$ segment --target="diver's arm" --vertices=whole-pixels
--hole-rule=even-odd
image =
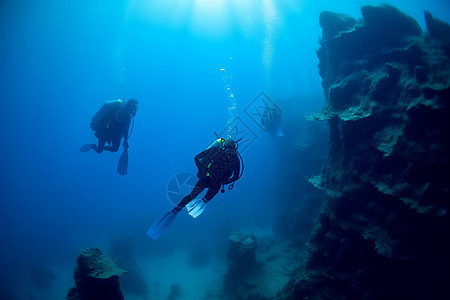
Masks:
[[[123,123],[123,130],[122,135],[124,139],[123,143],[123,147],[126,149],[130,148],[129,147],[128,142],[129,133],[129,129],[131,121],[131,119],[128,121]]]
[[[201,162],[202,164],[201,157],[207,156],[205,157],[210,157],[211,154],[210,154],[212,150],[211,149],[213,148],[207,148],[207,149],[196,155],[194,158],[195,164],[198,166]]]
[[[130,119],[124,122],[123,123],[123,136],[126,141],[128,138],[130,125],[131,123],[131,117]]]
[[[233,182],[239,179],[240,167],[240,162],[239,158],[236,157],[234,166],[233,171],[233,176],[227,180],[222,183],[224,184],[228,184]]]

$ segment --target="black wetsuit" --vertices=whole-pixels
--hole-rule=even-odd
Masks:
[[[239,179],[240,165],[240,161],[238,156],[235,150],[228,150],[232,152],[229,155],[232,162],[220,173],[220,177],[205,176],[199,167],[199,172],[197,175],[199,179],[190,194],[186,195],[179,203],[177,206],[177,210],[181,210],[183,208],[191,201],[197,197],[204,189],[208,188],[207,192],[203,199],[206,202],[210,201],[219,191],[222,185],[231,183]],[[195,157],[195,161],[198,167],[199,157],[204,153],[211,149],[207,149]]]
[[[92,119],[91,128],[95,131],[95,135],[98,139],[98,145],[92,144],[90,147],[100,154],[104,150],[113,152],[117,152],[120,146],[122,137],[127,137],[132,115],[124,110],[124,103],[120,100],[106,102]],[[105,146],[106,143],[112,146]]]

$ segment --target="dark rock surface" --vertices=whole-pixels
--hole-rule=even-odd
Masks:
[[[68,300],[122,300],[124,299],[119,286],[119,276],[127,272],[118,267],[117,265],[109,256],[103,255],[101,251],[97,248],[93,248],[79,252],[77,259],[77,265],[74,271],[74,278],[76,286],[69,291],[67,297]]]
[[[318,54],[326,105],[322,113],[315,116],[315,120],[327,120],[330,128],[329,153],[320,178],[315,180],[316,184],[326,190],[325,203],[307,247],[307,254],[280,298],[285,299],[450,299],[449,279],[450,251],[448,240],[450,228],[449,208],[450,190],[450,115],[449,111],[450,91],[450,59],[449,54],[450,26],[433,18],[430,13],[425,13],[428,32],[423,32],[414,20],[388,5],[376,7],[367,6],[362,8],[363,20],[357,21],[347,16],[324,12],[320,18],[323,36]]]
[[[228,259],[229,260],[228,271],[224,277],[223,292],[217,299],[244,300],[256,299],[261,300],[278,299],[278,294],[286,285],[289,281],[291,275],[295,268],[298,257],[298,246],[294,245],[287,239],[279,238],[268,232],[256,236],[251,232],[239,230],[233,233],[230,237],[230,245]],[[213,299],[206,296],[207,299]]]
[[[231,296],[236,297],[243,292],[239,290],[245,289],[247,278],[255,271],[256,265],[255,255],[257,247],[257,242],[254,234],[245,230],[238,230],[229,235],[229,247],[227,255],[228,261],[228,270],[224,278],[224,293]]]
[[[439,45],[448,57],[450,54],[450,26],[446,23],[434,18],[430,12],[425,12],[425,18],[427,26],[427,29],[431,37],[439,41]]]

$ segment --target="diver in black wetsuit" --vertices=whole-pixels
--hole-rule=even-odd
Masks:
[[[98,144],[86,144],[80,147],[80,152],[86,152],[92,149],[98,153],[100,153],[104,150],[106,151],[117,152],[120,146],[122,136],[124,139],[123,145],[125,149],[128,149],[128,133],[131,120],[136,114],[138,103],[135,99],[131,99],[126,102],[119,100],[108,101],[100,108],[91,120],[90,126],[98,140]],[[107,142],[110,146],[104,146]]]
[[[240,174],[241,166],[240,159],[238,155],[236,142],[230,138],[226,140],[218,138],[212,145],[202,152],[195,156],[194,160],[198,168],[197,176],[199,179],[190,194],[185,196],[172,211],[175,214],[182,210],[186,205],[197,197],[206,187],[208,190],[206,194],[202,199],[205,204],[212,199],[219,191],[222,186],[232,183],[234,186],[234,182],[239,179],[242,174]]]
[[[189,195],[185,196],[172,210],[168,211],[162,216],[154,222],[147,232],[150,237],[155,240],[159,238],[174,222],[179,211],[186,207],[189,215],[196,219],[204,210],[207,202],[211,200],[218,192],[221,186],[224,193],[224,184],[232,184],[227,188],[232,190],[234,183],[243,175],[243,163],[242,158],[237,150],[238,146],[236,142],[231,139],[226,140],[218,138],[212,145],[202,152],[195,156],[195,162],[198,168],[197,176],[199,179],[195,186]],[[206,194],[202,199],[195,199],[206,187],[208,190]]]

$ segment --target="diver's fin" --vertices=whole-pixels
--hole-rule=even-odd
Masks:
[[[176,214],[172,211],[168,211],[161,217],[148,229],[147,234],[154,240],[158,239],[174,222],[176,217]]]
[[[121,155],[118,163],[117,170],[118,174],[122,176],[127,174],[128,166],[128,154],[127,149],[124,149],[124,150]]]
[[[206,206],[206,202],[202,199],[194,199],[186,205],[187,211],[188,209],[188,214],[192,216],[194,218],[198,217],[204,210]]]
[[[91,144],[85,144],[79,148],[80,153],[88,152],[88,151],[92,149]]]
[[[282,137],[284,134],[282,128],[282,126],[279,126],[277,129],[277,136]]]

